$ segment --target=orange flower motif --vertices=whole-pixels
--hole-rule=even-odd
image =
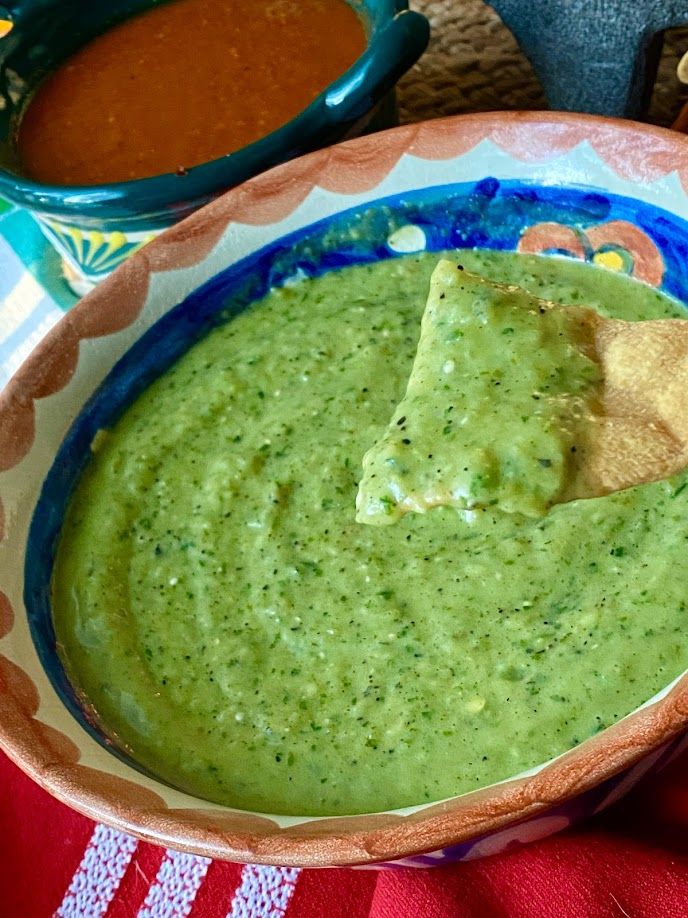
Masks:
[[[630,275],[656,288],[662,283],[665,267],[662,254],[649,236],[633,224],[622,219],[592,226],[583,231],[554,222],[545,222],[534,225],[525,230],[519,241],[518,252],[532,254],[555,253],[587,261],[605,268]]]

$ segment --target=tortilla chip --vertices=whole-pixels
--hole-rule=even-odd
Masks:
[[[688,320],[629,322],[603,319],[595,310],[546,302],[518,287],[493,283],[442,259],[433,273],[418,348],[405,394],[381,439],[365,454],[357,501],[357,521],[377,525],[389,524],[408,512],[423,512],[440,505],[466,510],[493,506],[506,511],[542,516],[552,505],[580,498],[595,497],[672,475],[688,466]]]
[[[590,420],[583,431],[585,440],[566,498],[596,496],[668,477],[688,466],[688,321],[677,319],[636,322],[600,320],[595,331],[595,357],[603,370],[603,387],[599,414]]]
[[[441,504],[466,509],[496,505],[508,511],[541,516],[560,496],[570,482],[580,420],[593,412],[601,382],[600,366],[592,359],[594,334],[600,316],[590,310],[573,307],[562,308],[533,296],[517,286],[493,283],[442,259],[433,273],[427,305],[422,320],[419,344],[405,394],[382,438],[365,455],[357,502],[357,521],[378,525],[388,524],[408,512],[423,512]]]

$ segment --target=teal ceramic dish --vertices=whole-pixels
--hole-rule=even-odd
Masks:
[[[395,117],[393,90],[395,82],[419,58],[427,44],[430,29],[424,16],[408,10],[407,0],[349,0],[363,19],[368,37],[367,49],[359,59],[295,118],[272,133],[235,152],[192,168],[182,175],[172,173],[126,182],[86,187],[45,185],[24,178],[17,172],[12,140],[20,114],[38,82],[76,49],[114,23],[151,5],[150,0],[121,0],[117,3],[95,4],[85,0],[16,0],[0,8],[0,84],[0,195],[31,210],[45,234],[63,257],[66,275],[77,293],[84,293],[126,257],[166,227],[178,221],[229,188],[274,165],[351,136],[392,124]]]

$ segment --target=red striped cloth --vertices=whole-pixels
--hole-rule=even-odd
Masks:
[[[449,867],[388,872],[335,870],[301,870],[224,864],[138,842],[114,830],[97,825],[53,800],[0,755],[0,825],[3,848],[0,863],[0,917],[5,918],[176,918],[456,918],[665,918],[688,917],[688,754],[604,815],[585,825],[508,854]]]

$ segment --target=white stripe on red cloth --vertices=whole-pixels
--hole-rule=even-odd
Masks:
[[[129,835],[102,825],[96,825],[81,862],[74,875],[61,904],[55,913],[55,918],[103,918],[136,849],[137,841]]]
[[[296,868],[264,867],[248,864],[243,871],[240,885],[237,889],[227,918],[283,918],[294,890],[300,870]]]
[[[160,866],[155,880],[151,885],[145,900],[138,914],[138,918],[186,918],[189,914],[198,891],[204,879],[211,861],[207,858],[171,850],[167,850]]]

